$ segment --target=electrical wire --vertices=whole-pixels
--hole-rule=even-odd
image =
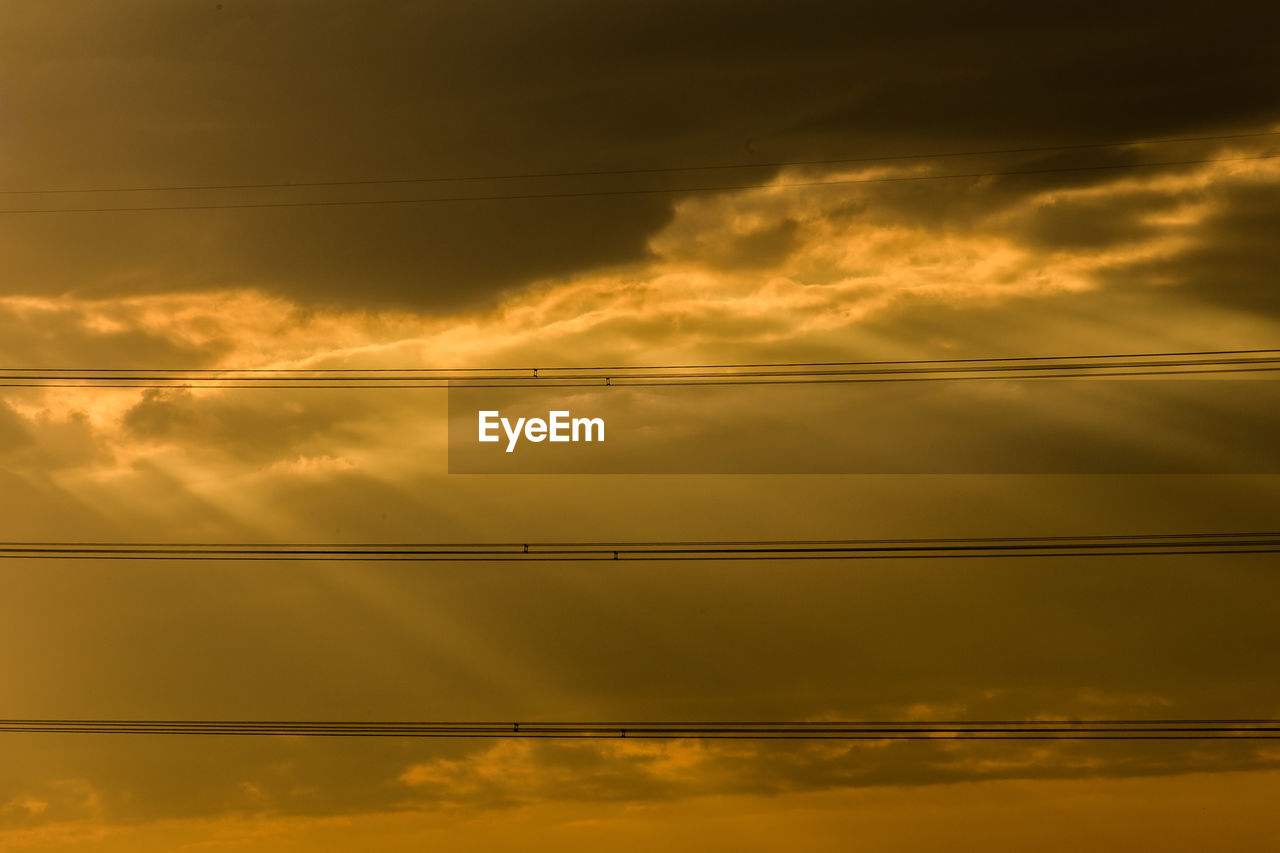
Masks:
[[[943,381],[1014,378],[1029,379],[1199,375],[1234,373],[1268,373],[1280,370],[1280,348],[1233,351],[1149,353],[1129,356],[1119,355],[882,361],[758,363],[619,367],[434,368],[378,368],[116,369],[94,368],[0,368],[0,387],[77,388],[197,388],[545,388],[860,383],[864,382]]]
[[[1103,721],[1079,720],[958,722],[764,722],[748,723],[650,722],[583,723],[573,722],[472,722],[247,721],[172,720],[0,719],[0,733],[15,733],[328,737],[613,739],[800,740],[1254,740],[1280,738],[1280,720],[1149,720]]]
[[[801,166],[834,165],[1035,153],[1039,153],[1176,144],[1271,137],[1280,135],[1280,131],[1253,132],[1086,143],[1017,147],[949,152],[938,152],[743,163],[727,163],[618,169],[570,170],[491,174],[419,176],[375,179],[344,179],[338,180],[108,187],[0,189],[0,195],[43,195],[271,189],[290,189],[409,184],[472,182],[558,178],[669,174],[708,171],[771,169]]]
[[[0,543],[0,559],[216,561],[465,562],[794,560],[803,559],[898,559],[1211,555],[1280,553],[1280,532],[1248,533],[1148,534],[1126,536],[1006,537],[955,539],[845,540],[757,540],[706,542],[607,542],[284,544],[256,543],[136,543],[16,542]]]
[[[411,205],[444,203],[641,196],[723,192],[756,189],[786,189],[942,180],[1115,171],[1278,159],[1280,153],[1254,155],[1130,163],[1120,163],[1013,170],[997,170],[944,174],[908,175],[779,183],[749,183],[663,188],[645,188],[423,197],[387,199],[355,199],[267,202],[245,202],[159,205],[0,209],[0,215],[20,215],[140,212],[165,212],[225,210],[353,207]]]

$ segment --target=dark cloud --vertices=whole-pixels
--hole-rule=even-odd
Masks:
[[[765,271],[784,261],[796,246],[802,227],[795,219],[785,218],[781,222],[765,224],[739,233],[727,233],[715,227],[687,230],[665,244],[662,251],[666,257],[705,265],[723,270],[738,271]]]
[[[1151,221],[1153,215],[1171,213],[1178,204],[1186,200],[1186,194],[1162,192],[1148,189],[1136,190],[1121,190],[1099,196],[1053,200],[1026,211],[1020,211],[1008,217],[1009,235],[1031,246],[1052,250],[1080,251],[1101,250],[1135,243],[1158,236],[1163,230],[1160,225]]]
[[[1203,200],[1212,207],[1209,215],[1195,226],[1190,246],[1154,259],[1123,266],[1106,277],[1111,286],[1135,289],[1145,287],[1154,291],[1173,289],[1201,301],[1269,317],[1280,316],[1280,281],[1275,273],[1280,269],[1280,243],[1275,236],[1280,218],[1280,195],[1274,182],[1260,183],[1230,181],[1203,194]]]
[[[320,453],[340,445],[353,420],[363,416],[359,409],[353,409],[337,396],[301,393],[301,397],[278,393],[247,392],[237,396],[200,399],[195,393],[183,390],[148,390],[125,414],[122,425],[131,438],[175,444],[194,456],[227,456],[240,462],[261,465],[297,457],[312,449]]]
[[[7,403],[0,401],[0,454],[6,454],[30,444],[33,440],[27,428],[25,419],[16,413]]]
[[[1216,15],[1214,38],[1205,38],[1201,15],[1164,4],[1123,4],[1101,11],[1036,8],[1019,3],[878,5],[730,3],[617,5],[561,0],[534,6],[497,2],[429,6],[394,2],[229,5],[137,3],[81,6],[72,11],[25,10],[11,20],[4,50],[8,77],[5,186],[131,186],[609,168],[1051,143],[1255,127],[1274,117],[1272,45],[1253,15]],[[667,221],[673,196],[300,210],[60,215],[6,219],[7,290],[104,294],[251,285],[306,301],[458,307],[543,276],[642,260],[648,237]],[[350,198],[477,194],[687,185],[757,173],[427,185],[288,193],[238,192],[10,198],[14,206]],[[1013,193],[1037,186],[1022,178]]]

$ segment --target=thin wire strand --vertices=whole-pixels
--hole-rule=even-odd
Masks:
[[[493,367],[415,368],[106,368],[22,367],[0,368],[4,372],[127,372],[213,374],[242,373],[324,373],[449,372],[513,372],[587,370],[663,370],[789,367],[876,366],[944,364],[1136,358],[1151,358],[1280,353],[1280,348],[1255,348],[1248,349],[1150,352],[1073,355],[993,357],[855,361],[716,363],[663,365],[597,365]]]
[[[168,185],[121,187],[10,189],[0,189],[0,195],[42,195],[262,189],[292,189],[325,187],[467,182],[532,179],[686,173],[690,172],[782,168],[796,166],[832,165],[927,159],[943,159],[976,156],[1117,148],[1145,145],[1161,145],[1280,136],[1280,130],[1243,133],[1022,147],[946,152],[919,153],[746,163],[690,165],[670,167],[647,167],[622,169],[575,170],[451,176],[404,177],[400,178],[216,184]]]
[[[621,386],[810,384],[879,381],[919,381],[1001,379],[1091,378],[1269,372],[1280,370],[1280,349],[1197,354],[1172,353],[1126,356],[1026,357],[1006,359],[964,359],[928,361],[830,362],[818,367],[799,363],[753,364],[726,364],[713,367],[659,366],[625,368],[428,368],[336,369],[256,368],[198,369],[0,368],[0,387],[85,388],[374,388],[587,388]]]
[[[0,378],[15,381],[39,381],[55,378],[60,380],[127,381],[180,381],[184,378],[200,381],[217,381],[224,378],[247,382],[347,382],[376,380],[390,382],[415,380],[488,382],[506,380],[570,380],[606,378],[600,372],[610,368],[527,368],[523,372],[511,372],[488,376],[476,376],[468,374],[428,376],[423,374],[446,372],[441,369],[423,368],[385,369],[364,377],[358,370],[346,370],[340,373],[320,369],[306,370],[281,369],[276,376],[265,369],[256,369],[248,377],[233,369],[192,371],[189,377],[161,375],[178,372],[140,369],[113,371],[91,368],[75,371],[70,369],[30,370],[0,368]],[[614,369],[611,380],[666,379],[797,377],[872,375],[983,373],[1012,373],[1042,370],[1107,370],[1141,367],[1169,368],[1173,367],[1258,364],[1280,364],[1280,356],[1169,360],[1167,356],[1161,361],[1074,361],[1068,364],[1035,363],[993,364],[988,366],[926,367],[883,367],[833,366],[821,368],[796,368],[786,365],[767,365],[758,369],[747,365],[730,366],[711,372],[671,372],[691,368],[634,368]]]
[[[594,739],[869,740],[1251,740],[1280,738],[1280,727],[1270,720],[1254,721],[1140,720],[1117,722],[1083,720],[972,722],[947,723],[931,722],[778,722],[739,724],[684,722],[650,723],[565,723],[559,722],[443,723],[419,722],[380,723],[362,722],[327,722],[12,719],[0,721],[0,733],[105,734],[231,736]]]
[[[939,544],[1097,542],[1161,540],[1242,539],[1280,537],[1280,531],[1240,531],[1234,532],[1173,533],[1066,536],[972,537],[933,538],[923,537],[888,539],[820,539],[770,540],[768,544],[789,546]],[[323,543],[230,543],[205,542],[165,543],[93,542],[9,541],[0,543],[0,549],[11,547],[157,547],[243,548],[248,547],[297,548],[402,548],[423,547],[422,543],[401,542]],[[759,544],[760,540],[604,541],[550,542],[536,543],[538,547],[570,548],[657,547],[726,547]],[[519,549],[533,547],[535,543],[517,542],[463,543],[457,542],[443,542],[430,545],[439,548],[502,548]]]
[[[670,544],[658,542],[389,544],[375,545],[335,544],[290,545],[230,543],[213,545],[185,543],[0,543],[0,559],[19,560],[51,559],[66,560],[410,562],[551,562],[694,561],[852,559],[937,559],[1019,557],[1085,557],[1256,554],[1280,553],[1280,533],[1233,534],[1210,533],[1093,537],[1029,538],[861,540],[796,541],[772,540]]]
[[[841,378],[799,376],[786,379],[757,378],[737,380],[732,378],[687,380],[677,378],[657,380],[631,380],[626,377],[600,377],[597,381],[584,380],[561,382],[531,379],[514,383],[489,383],[473,380],[436,380],[429,384],[420,380],[380,381],[373,384],[344,383],[271,385],[267,382],[216,381],[169,380],[90,382],[27,381],[6,383],[0,382],[0,388],[120,389],[142,388],[194,390],[248,389],[269,390],[382,390],[405,389],[432,390],[468,389],[535,389],[568,388],[593,389],[639,387],[672,387],[842,385],[872,383],[1048,380],[1057,379],[1101,379],[1143,376],[1198,376],[1216,374],[1266,373],[1280,371],[1280,365],[1242,368],[1211,368],[1184,370],[1119,371],[1106,373],[1064,373],[1009,376],[999,375],[962,376],[905,376]]]
[[[720,192],[754,189],[783,189],[961,179],[1030,175],[1080,173],[1266,160],[1280,158],[1280,153],[1257,155],[1119,164],[1100,164],[1084,166],[974,172],[957,174],[897,176],[817,181],[789,182],[784,184],[760,183],[669,188],[651,188],[485,195],[446,196],[391,199],[359,199],[312,201],[167,205],[0,209],[0,215],[141,212],[177,212],[181,211],[385,206],[464,202],[564,199]]]

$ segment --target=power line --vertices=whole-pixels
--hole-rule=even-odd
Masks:
[[[529,368],[524,371],[485,376],[475,376],[477,370],[446,372],[431,368],[369,371],[370,376],[355,375],[357,381],[383,375],[390,381],[401,379],[436,378],[442,381],[456,381],[460,379],[503,380],[550,378],[559,379],[598,379],[601,370],[610,370],[615,378],[650,379],[672,376],[683,378],[856,375],[931,373],[953,373],[1030,371],[1062,368],[1076,370],[1145,367],[1167,367],[1280,363],[1280,356],[1243,358],[1111,362],[1090,364],[1077,361],[1062,365],[1039,363],[974,367],[886,368],[879,369],[837,366],[799,369],[783,365],[765,365],[758,369],[745,365],[730,366],[713,372],[672,373],[686,368]],[[92,368],[75,371],[60,369],[41,371],[13,371],[0,367],[0,379],[19,380],[42,380],[51,378],[111,380],[159,379],[161,371],[108,371]],[[321,378],[336,382],[363,371],[348,369],[339,372],[322,369],[308,370],[265,370],[241,371],[230,369],[190,372],[225,377],[250,379],[265,373],[264,381],[311,381]]]
[[[458,722],[264,721],[25,719],[0,720],[0,733],[105,734],[219,736],[590,739],[825,740],[1251,740],[1280,738],[1280,720],[1145,720],[1111,721],[1074,720],[958,722],[768,722],[746,723],[656,722],[581,723],[577,722]]]
[[[623,169],[578,170],[448,176],[444,175],[377,179],[354,179],[311,181],[72,188],[0,189],[0,195],[43,195],[263,189],[293,189],[329,187],[468,182],[509,180],[667,174],[713,171],[780,168],[784,167],[886,162],[909,160],[957,158],[961,157],[1119,148],[1146,145],[1160,145],[1270,137],[1280,135],[1280,131],[1256,132],[1180,137],[974,150],[954,152],[939,152],[744,163],[721,163],[667,167],[647,167]]]
[[[1146,534],[1125,536],[1005,537],[955,539],[841,540],[757,540],[702,542],[388,543],[343,544],[187,543],[136,543],[18,542],[0,543],[0,559],[223,561],[440,562],[663,561],[992,558],[1211,555],[1280,553],[1280,532],[1210,534]]]
[[[782,184],[762,183],[699,186],[675,188],[655,188],[552,192],[490,195],[442,196],[393,199],[350,199],[344,200],[167,205],[0,209],[0,214],[52,214],[223,210],[379,206],[461,202],[562,199],[633,196],[734,191],[753,189],[783,189],[864,184],[875,184],[1030,175],[1079,173],[1265,160],[1280,158],[1280,153],[1233,157],[1047,168],[934,175],[919,175],[795,182]]]
[[[248,368],[206,369],[0,368],[0,387],[83,388],[185,388],[190,387],[247,388],[591,388],[595,387],[817,384],[878,382],[1130,377],[1270,372],[1280,370],[1280,349],[1223,351],[1220,358],[1197,353],[1153,353],[1136,356],[1081,356],[913,361],[740,364],[689,366],[606,367],[296,369]]]
[[[1231,532],[1129,534],[1054,536],[911,538],[883,539],[827,539],[777,540],[787,545],[826,545],[859,544],[867,545],[922,544],[1024,543],[1135,542],[1151,540],[1233,539],[1243,537],[1262,537],[1280,534],[1264,531]],[[621,543],[628,545],[707,547],[737,546],[751,543],[743,540],[667,540],[641,542],[629,541]],[[138,543],[102,542],[0,542],[0,548],[12,545],[26,547],[47,546],[108,547]],[[339,543],[341,547],[370,548],[390,547],[394,548],[417,547],[412,543],[394,542]],[[272,547],[295,549],[315,547],[328,548],[330,543],[271,543]],[[181,547],[245,547],[238,543],[190,542],[181,543]],[[580,547],[602,547],[620,544],[619,542],[583,541],[570,544]],[[525,543],[485,543],[484,547],[500,547],[523,548]],[[437,547],[474,547],[476,543],[452,543],[435,543]],[[558,546],[566,543],[542,543]],[[164,543],[159,543],[159,547],[169,547]]]
[[[1243,355],[1263,353],[1280,353],[1280,347],[1246,349],[1039,356],[984,357],[896,360],[797,362],[716,363],[693,363],[670,365],[580,365],[545,367],[375,368],[148,368],[144,369],[122,368],[0,368],[0,371],[90,372],[112,372],[145,371],[151,373],[247,373],[304,373],[321,372],[338,374],[342,373],[431,372],[465,372],[488,371],[492,372],[592,370],[671,370],[724,368],[918,365],[996,362],[1053,361],[1067,360],[1206,356],[1211,355]]]
[[[0,383],[1,388],[125,389],[129,388],[184,389],[202,388],[249,390],[382,390],[391,389],[444,390],[450,388],[486,389],[514,389],[660,387],[775,385],[853,384],[887,382],[921,382],[1012,379],[1006,376],[928,376],[879,379],[861,378],[852,379],[754,380],[646,380],[628,381],[605,377],[598,381],[559,383],[545,381],[504,384],[465,382],[422,384],[379,382],[375,384],[309,384],[285,385],[218,383],[113,383]],[[1177,371],[1136,371],[1101,374],[1062,373],[1011,377],[1020,380],[1079,379],[1110,377],[1197,376],[1212,374],[1232,374],[1276,371],[1275,367],[1230,369],[1204,369]]]

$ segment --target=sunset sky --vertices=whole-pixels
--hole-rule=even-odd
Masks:
[[[1242,350],[1280,347],[1280,75],[1274,26],[1257,6],[1113,3],[1055,8],[1029,3],[412,1],[0,0],[0,368],[115,369],[510,367],[872,361]],[[0,565],[0,718],[270,720],[947,720],[1280,718],[1280,565],[1275,554],[1111,558],[522,564],[4,560]],[[1040,425],[1048,475],[990,473],[962,455],[946,473],[862,474],[787,467],[805,450],[754,431],[733,446],[783,473],[716,473],[678,438],[686,417],[714,435],[736,418],[799,411],[795,389],[758,388],[721,398],[695,387],[672,389],[652,440],[677,451],[628,473],[450,474],[447,391],[430,389],[0,388],[0,541],[284,543],[669,541],[1050,536],[1275,531],[1280,482],[1268,473],[1104,475],[1070,467],[1069,427],[1193,461],[1268,440],[1266,430],[1122,396],[976,399],[959,417],[897,403],[892,415],[821,433],[835,445],[865,449],[956,430],[1003,431],[1019,405]],[[1280,742],[838,742],[348,739],[0,733],[0,849],[17,851],[534,850],[1274,850],[1280,847]],[[882,414],[886,398],[850,386],[815,386],[809,403]]]

